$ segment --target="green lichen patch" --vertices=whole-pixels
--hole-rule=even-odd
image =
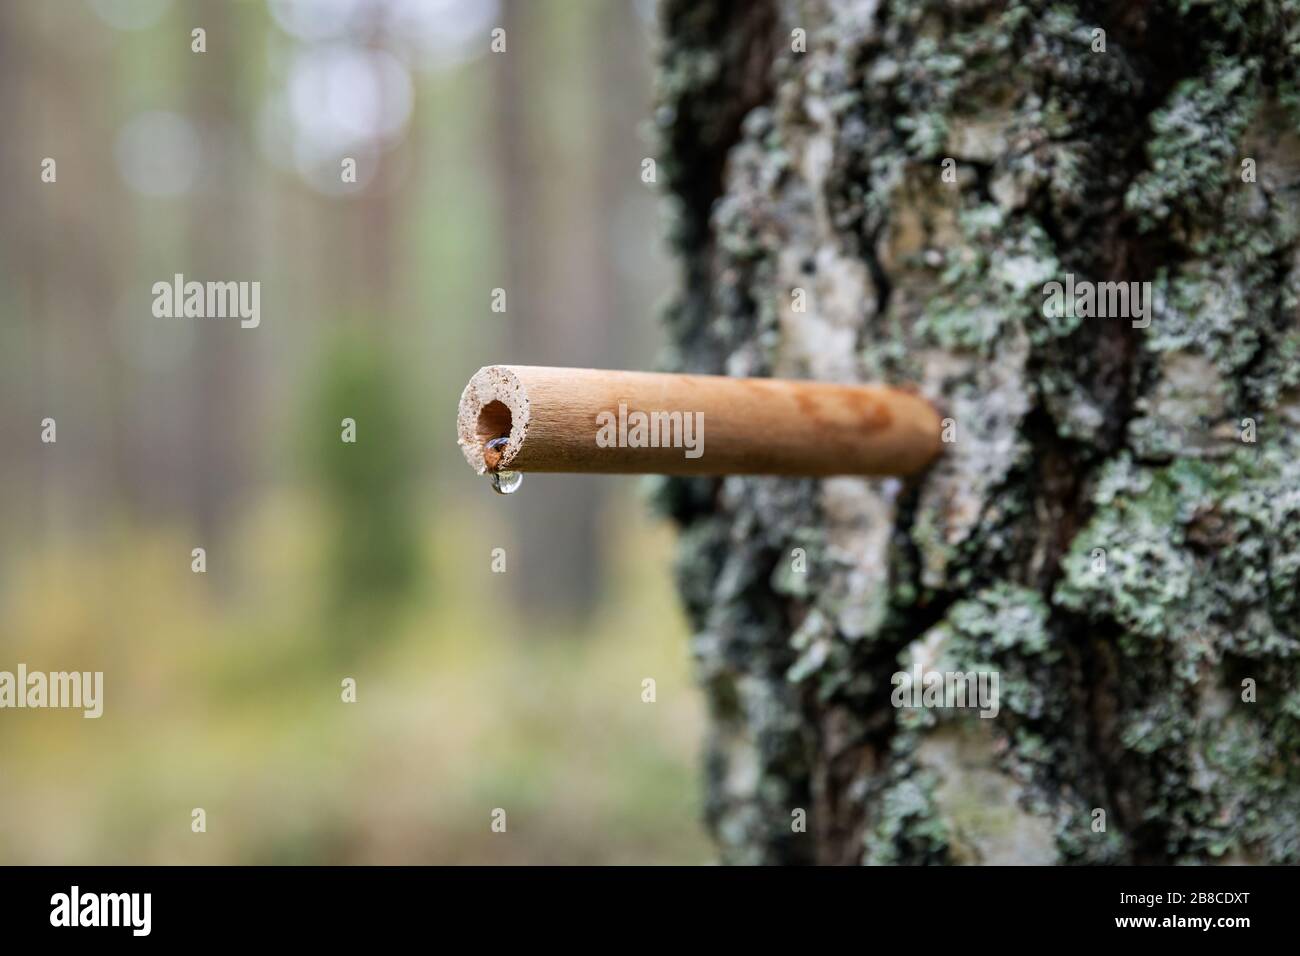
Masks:
[[[1250,59],[1214,57],[1206,74],[1181,81],[1165,104],[1151,116],[1152,137],[1147,141],[1149,168],[1133,182],[1125,197],[1126,208],[1137,215],[1143,229],[1152,229],[1169,222],[1177,214],[1192,218],[1207,216],[1219,208],[1225,188],[1237,174],[1237,145],[1259,104],[1258,66]]]

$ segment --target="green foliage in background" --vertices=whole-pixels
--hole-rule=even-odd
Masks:
[[[310,425],[304,432],[314,438],[308,456],[333,524],[328,541],[327,571],[331,585],[326,603],[335,636],[348,642],[358,626],[368,628],[417,588],[421,573],[419,545],[411,520],[411,493],[408,476],[413,462],[412,432],[403,407],[394,359],[381,344],[357,331],[343,331],[326,346],[317,370],[308,412]],[[344,441],[344,419],[355,421],[355,442]]]

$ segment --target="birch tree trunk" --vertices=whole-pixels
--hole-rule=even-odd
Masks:
[[[861,0],[666,0],[657,110],[660,179],[669,194],[681,288],[667,311],[670,369],[852,381],[913,382],[951,418],[953,443],[922,480],[667,480],[656,498],[682,527],[678,572],[710,710],[706,813],[725,861],[741,863],[1081,863],[1300,862],[1300,462],[1295,431],[1300,421],[1300,1],[1083,3]],[[999,674],[999,712],[895,708],[893,675],[918,665],[926,670]],[[1044,286],[1075,281],[1150,283],[1150,319],[1044,315]]]

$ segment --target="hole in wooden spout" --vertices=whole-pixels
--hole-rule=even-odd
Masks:
[[[476,437],[483,446],[484,463],[489,470],[495,470],[501,462],[503,449],[487,448],[487,443],[494,439],[509,436],[512,428],[512,415],[510,409],[501,401],[493,401],[481,407],[476,426]]]

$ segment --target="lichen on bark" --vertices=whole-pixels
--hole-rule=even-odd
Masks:
[[[682,525],[678,575],[711,714],[705,813],[727,862],[1300,862],[1300,629],[1296,588],[1300,574],[1300,112],[1300,0],[1115,3],[664,0],[657,124],[681,287],[665,311],[669,369],[916,384],[954,421],[956,442],[922,480],[673,479],[657,486],[655,500]],[[998,671],[1002,705],[997,717],[893,708],[890,676],[920,658],[944,669]],[[1042,287],[1067,273],[1096,282],[1151,282],[1154,305],[1146,329],[1119,318],[1044,317]],[[792,49],[794,29],[807,31],[807,52]]]

